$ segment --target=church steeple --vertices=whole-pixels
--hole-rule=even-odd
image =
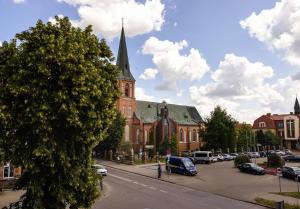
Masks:
[[[119,79],[130,80],[135,81],[135,80],[130,71],[129,61],[128,56],[126,44],[125,34],[123,25],[122,23],[122,28],[120,40],[118,54],[117,61],[117,65],[122,71],[119,77]]]
[[[300,114],[300,106],[296,95],[296,98],[294,106],[294,114]]]

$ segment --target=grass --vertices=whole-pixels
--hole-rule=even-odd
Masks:
[[[283,195],[281,196],[287,196],[295,198],[300,199],[300,193],[296,192],[276,192],[274,193],[271,194]]]
[[[271,200],[269,200],[262,198],[257,198],[255,199],[256,203],[269,207],[274,208],[275,208],[275,201]],[[285,209],[300,209],[300,206],[294,205],[292,205],[285,203],[284,206]]]

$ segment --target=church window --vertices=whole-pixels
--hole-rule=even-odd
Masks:
[[[136,144],[140,143],[139,142],[140,134],[140,130],[138,128],[136,131]]]
[[[125,96],[128,97],[130,96],[130,88],[128,83],[126,83],[125,86]]]
[[[130,119],[132,115],[132,111],[131,107],[128,107],[128,116]]]
[[[129,142],[129,127],[127,124],[125,127],[125,142]]]
[[[184,142],[184,134],[182,129],[180,129],[180,142]]]
[[[185,130],[184,133],[184,142],[187,142],[187,136],[186,138],[187,134]]]
[[[148,144],[148,131],[146,130],[145,129],[144,134],[145,144]]]
[[[195,128],[193,131],[193,141],[196,141],[197,140],[197,136]]]
[[[295,136],[295,125],[294,120],[286,120],[287,126],[287,137],[290,138],[294,138]]]
[[[3,178],[13,178],[13,176],[14,168],[9,164],[11,163],[7,163],[4,167]]]
[[[124,105],[122,108],[122,112],[125,117],[126,111],[126,107]]]
[[[192,140],[192,131],[190,129],[189,134],[189,142],[193,141]]]

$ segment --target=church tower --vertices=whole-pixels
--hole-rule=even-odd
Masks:
[[[121,71],[118,77],[118,83],[121,94],[120,98],[117,102],[117,106],[118,110],[122,113],[125,118],[126,116],[127,122],[125,128],[125,141],[129,141],[131,137],[133,118],[133,113],[136,112],[135,86],[135,80],[130,71],[130,67],[129,62],[127,49],[124,28],[122,24],[122,28],[119,46],[117,60],[117,65]]]
[[[296,98],[294,106],[294,114],[300,114],[300,106],[296,95]]]

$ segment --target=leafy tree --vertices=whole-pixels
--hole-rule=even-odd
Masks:
[[[235,125],[236,121],[224,110],[219,106],[218,106],[211,112],[210,117],[209,117],[205,119],[205,124],[206,128],[204,133],[201,134],[204,135],[204,140],[206,143],[205,147],[207,148],[205,149],[213,149],[217,150],[221,149],[225,150],[229,147],[232,151],[234,149],[236,141],[235,136]]]
[[[269,130],[267,130],[264,134],[266,143],[267,145],[276,146],[281,144],[281,139],[279,137]]]
[[[257,142],[263,146],[266,146],[267,144],[264,132],[262,130],[258,130],[256,133],[256,136]]]
[[[171,152],[173,155],[177,155],[178,153],[177,142],[177,138],[175,134],[172,134],[171,140],[170,141],[170,145],[169,146],[171,150]]]
[[[237,132],[237,140],[236,142],[237,148],[241,149],[243,147],[245,151],[247,147],[251,147],[255,146],[254,137],[252,133],[252,129],[251,125],[245,124],[247,123],[242,123],[240,127],[238,128],[236,132]]]
[[[113,121],[110,127],[108,128],[107,133],[103,140],[95,147],[95,150],[97,154],[103,157],[104,153],[109,150],[116,151],[116,150],[118,147],[119,146],[124,134],[124,128],[126,124],[126,120],[118,110],[117,113],[116,117]]]
[[[0,97],[0,137],[6,147],[4,154],[12,160],[13,164],[23,166],[26,171],[19,185],[25,186],[26,192],[22,198],[23,208],[48,209],[63,209],[68,205],[73,209],[81,207],[90,208],[99,194],[97,187],[97,174],[91,169],[93,148],[102,140],[116,113],[115,102],[119,95],[117,81],[118,69],[115,65],[111,64],[113,60],[112,53],[104,40],[99,41],[96,36],[92,34],[91,26],[84,29],[74,28],[66,17],[62,19],[56,18],[56,22],[44,24],[40,19],[35,26],[19,34],[10,42],[4,42],[0,50],[0,82],[1,86]]]

